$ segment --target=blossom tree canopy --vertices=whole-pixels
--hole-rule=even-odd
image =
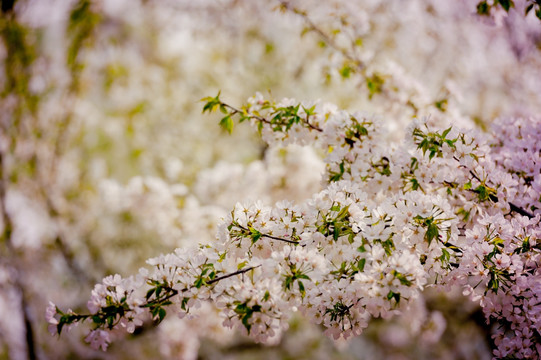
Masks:
[[[215,358],[253,345],[262,355],[266,348],[290,358],[361,358],[370,357],[541,358],[541,112],[540,2],[532,0],[456,1],[263,1],[43,1],[2,2],[0,57],[2,61],[0,131],[0,185],[2,244],[0,271],[0,308],[15,315],[0,321],[0,352],[10,358],[97,357],[107,350],[111,357]],[[47,19],[42,14],[53,3],[58,5]],[[204,349],[201,344],[215,344],[216,350]]]

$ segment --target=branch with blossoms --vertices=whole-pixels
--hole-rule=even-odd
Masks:
[[[133,333],[136,327],[143,325],[143,318],[139,315],[147,310],[158,325],[166,316],[166,307],[173,304],[173,298],[181,297],[181,306],[185,311],[190,297],[183,297],[184,293],[189,293],[192,288],[199,289],[203,286],[210,286],[223,280],[246,273],[259,266],[246,267],[223,275],[219,270],[214,270],[213,265],[206,262],[198,266],[200,273],[194,276],[191,283],[181,289],[182,282],[169,278],[147,277],[147,272],[143,270],[140,276],[124,279],[117,275],[105,278],[102,284],[97,285],[92,293],[93,299],[88,302],[89,314],[77,314],[70,310],[63,312],[51,302],[47,311],[46,316],[49,323],[49,332],[61,334],[65,326],[81,322],[90,322],[95,329],[89,335],[87,339],[94,347],[106,350],[110,338],[105,330],[112,330],[120,326],[125,327],[129,333]],[[138,297],[135,293],[137,289],[142,287],[143,280],[149,288],[144,297]],[[158,262],[155,266],[162,268],[166,265]],[[194,263],[190,263],[192,268]]]
[[[351,39],[352,48],[348,49],[341,47],[335,40],[334,36],[340,32],[339,30],[335,30],[333,34],[328,34],[322,29],[309,17],[308,13],[292,5],[289,1],[279,0],[279,10],[283,12],[290,12],[299,16],[304,20],[306,27],[302,32],[307,32],[311,31],[316,33],[321,38],[324,43],[340,53],[342,53],[346,59],[350,62],[349,66],[354,66],[357,70],[361,70],[366,66],[355,53],[355,48],[362,45],[362,38]],[[342,19],[342,23],[347,23],[345,19]],[[349,70],[343,70],[343,72],[348,71],[352,71],[351,67]],[[345,74],[343,74],[346,78]]]
[[[496,357],[540,355],[538,324],[541,316],[541,290],[538,278],[541,259],[540,198],[529,188],[541,185],[540,176],[519,173],[500,159],[512,156],[493,144],[476,140],[478,133],[451,128],[433,129],[421,121],[412,121],[404,142],[397,148],[390,147],[381,126],[383,120],[361,113],[350,113],[321,102],[300,103],[290,99],[274,102],[257,95],[240,108],[222,102],[219,95],[204,99],[203,112],[221,111],[224,115],[219,124],[231,132],[234,121],[251,122],[269,145],[274,146],[292,143],[319,147],[324,152],[326,188],[304,203],[281,202],[271,207],[255,203],[237,205],[219,227],[216,243],[196,249],[178,249],[173,253],[149,260],[153,271],[141,270],[139,275],[123,279],[119,276],[109,277],[95,287],[85,315],[61,311],[52,303],[47,314],[52,331],[60,333],[65,325],[88,321],[93,328],[86,339],[94,346],[105,349],[112,333],[123,328],[130,333],[149,316],[159,323],[167,315],[166,307],[181,316],[196,316],[198,307],[204,302],[211,302],[220,310],[224,326],[238,328],[256,341],[267,342],[284,330],[292,313],[298,310],[313,322],[324,325],[327,335],[336,339],[359,335],[373,317],[387,318],[398,314],[420,295],[425,287],[458,287],[483,307],[487,321],[496,326],[493,334]],[[516,211],[518,204],[530,204],[531,216],[520,216],[528,210]],[[539,124],[532,119],[528,124],[540,133]],[[515,150],[523,153],[525,144]]]
[[[358,19],[352,18],[350,12],[334,13],[330,17],[332,23],[327,26],[314,21],[309,12],[297,6],[294,1],[278,0],[277,9],[284,13],[290,13],[301,18],[305,25],[302,31],[301,36],[307,33],[314,33],[319,40],[319,45],[329,50],[329,57],[334,59],[333,63],[323,66],[328,81],[336,75],[343,79],[355,79],[359,88],[363,90],[370,101],[376,98],[384,101],[380,104],[385,106],[401,104],[405,108],[417,115],[421,110],[437,111],[443,113],[448,110],[449,104],[447,97],[432,99],[431,95],[427,99],[421,100],[426,94],[421,95],[420,84],[412,77],[404,81],[404,74],[400,71],[398,66],[379,66],[370,60],[374,55],[363,47],[364,40],[368,34],[364,23],[359,24]],[[450,94],[448,89],[442,89],[444,93]]]
[[[362,80],[362,84],[365,85],[370,99],[375,95],[384,93],[386,89],[384,87],[386,80],[390,76],[379,71],[371,71],[367,70],[367,64],[360,59],[359,52],[363,44],[363,39],[361,35],[351,31],[350,24],[346,17],[339,17],[340,26],[327,31],[322,28],[312,20],[307,12],[297,7],[289,1],[279,0],[279,4],[278,9],[282,12],[289,12],[298,16],[304,21],[305,27],[302,33],[314,32],[321,40],[320,45],[331,48],[335,53],[343,57],[341,64],[337,70],[341,77],[345,79],[352,77],[353,74],[359,74]],[[341,35],[345,36],[348,40],[345,46],[339,44],[337,37]],[[412,102],[410,105],[415,106]]]
[[[503,12],[503,14],[507,15],[511,9],[515,7],[515,0],[494,0],[490,1],[484,0],[478,3],[476,7],[477,13],[478,15],[488,17],[494,17],[501,16]],[[529,13],[533,11],[533,12],[538,19],[541,20],[541,0],[525,0],[524,3],[524,16],[528,16]]]

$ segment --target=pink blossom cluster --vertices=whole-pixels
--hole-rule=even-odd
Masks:
[[[123,279],[119,276],[109,277],[95,287],[88,305],[90,314],[64,313],[52,304],[47,313],[53,331],[60,333],[63,326],[82,321],[93,323],[94,328],[86,339],[95,347],[105,348],[109,340],[108,332],[124,329],[131,332],[149,316],[160,323],[170,309],[182,317],[196,315],[193,310],[210,301],[219,309],[224,326],[238,328],[258,342],[272,342],[287,326],[292,312],[299,311],[313,322],[325,326],[326,334],[336,339],[359,335],[372,317],[388,318],[406,311],[420,296],[425,287],[458,287],[483,307],[488,323],[494,325],[495,357],[533,358],[540,355],[539,338],[540,324],[539,238],[540,233],[535,184],[539,184],[539,148],[535,141],[540,126],[533,120],[512,120],[513,126],[528,129],[527,133],[500,134],[492,139],[474,131],[460,131],[453,127],[435,129],[421,121],[413,121],[402,144],[392,147],[380,125],[386,120],[359,113],[352,114],[325,103],[301,103],[288,99],[275,103],[258,95],[240,110],[221,102],[218,97],[209,99],[206,109],[222,108],[229,112],[221,123],[226,126],[235,117],[252,122],[271,146],[292,143],[319,147],[325,155],[324,190],[301,204],[282,201],[270,207],[257,202],[237,204],[219,227],[215,242],[192,249],[181,249],[148,261],[153,271],[141,270],[139,275]],[[521,170],[524,164],[531,165],[531,169]]]

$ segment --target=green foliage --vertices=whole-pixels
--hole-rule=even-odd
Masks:
[[[414,129],[413,134],[414,140],[418,147],[418,149],[422,150],[424,156],[428,151],[429,155],[430,160],[431,159],[436,156],[441,157],[443,156],[442,145],[446,144],[453,149],[456,148],[455,144],[458,140],[458,138],[454,139],[447,139],[446,137],[449,133],[453,127],[449,127],[440,134],[439,132],[429,132],[425,133],[417,128]]]
[[[71,11],[68,26],[67,32],[70,36],[70,43],[67,52],[66,62],[71,71],[74,76],[74,86],[77,86],[77,73],[83,69],[84,65],[78,59],[78,55],[83,47],[90,43],[94,30],[101,21],[101,16],[92,10],[92,3],[88,0],[80,0]]]
[[[321,224],[318,225],[317,230],[319,232],[326,236],[332,235],[335,242],[342,236],[348,236],[349,243],[352,243],[355,233],[352,228],[349,219],[349,205],[342,208],[336,204],[331,207],[331,211],[328,213],[323,215]]]
[[[343,160],[339,165],[339,170],[338,172],[334,171],[329,171],[330,176],[329,177],[329,182],[335,182],[341,180],[343,176],[346,171],[345,167],[345,163]],[[347,171],[348,173],[349,171],[349,167]]]
[[[396,304],[399,304],[401,297],[400,293],[392,292],[394,291],[389,291],[389,293],[387,295],[387,300],[391,301],[393,299],[395,300]]]
[[[353,70],[349,65],[345,64],[339,71],[340,75],[345,79],[349,78]]]
[[[509,12],[510,8],[514,7],[514,1],[512,0],[493,0],[492,4],[489,4],[487,0],[483,0],[477,4],[477,13],[480,15],[484,16],[488,16],[491,14],[491,10],[496,7],[500,7],[502,8],[507,12]]]
[[[243,303],[237,302],[234,310],[235,312],[241,320],[241,322],[248,332],[249,333],[251,329],[251,325],[249,322],[250,319],[254,313],[261,312],[261,306],[257,304],[252,306],[253,307],[248,306],[246,302]]]
[[[537,18],[541,20],[541,0],[530,0],[530,4],[525,8],[525,16],[527,16],[533,9]]]
[[[439,225],[446,221],[451,219],[443,218],[437,218],[437,214],[441,214],[441,210],[437,209],[432,215],[425,217],[418,215],[414,217],[414,221],[420,226],[427,229],[424,236],[424,240],[428,242],[429,247],[434,239],[439,240],[441,237]]]
[[[372,122],[364,120],[360,121],[356,118],[350,115],[350,119],[352,124],[348,126],[345,131],[345,142],[352,148],[355,146],[356,142],[363,142],[364,137],[368,136],[368,127],[372,125]]]
[[[290,273],[285,275],[284,276],[284,289],[290,291],[295,283],[296,281],[302,297],[306,296],[305,295],[305,290],[304,285],[301,280],[303,279],[308,280],[312,280],[301,269],[297,269],[295,264],[290,264]]]
[[[226,131],[230,134],[232,134],[234,124],[233,120],[230,115],[227,115],[220,120],[219,125]]]
[[[222,105],[222,103],[220,99],[220,92],[215,96],[217,97],[206,97],[200,100],[203,102],[205,102],[205,104],[203,107],[202,113],[208,112],[210,113],[215,111],[218,107]],[[227,109],[226,112],[227,114]]]
[[[483,0],[478,3],[476,9],[478,14],[482,16],[490,16],[493,8],[501,7],[504,11],[509,12],[511,8],[515,8],[514,0],[494,0],[490,4],[487,0]],[[524,15],[526,16],[533,10],[537,18],[541,21],[541,0],[527,0]]]
[[[218,109],[225,115],[220,121],[220,126],[229,133],[233,131],[234,123],[233,118],[236,117],[240,123],[250,119],[257,121],[259,133],[265,124],[269,126],[275,132],[286,132],[290,130],[293,125],[300,125],[316,131],[323,131],[309,122],[310,116],[315,115],[315,106],[308,108],[302,107],[304,114],[300,112],[301,104],[281,107],[277,107],[275,104],[265,100],[261,105],[261,110],[267,112],[267,116],[262,116],[258,111],[252,110],[250,104],[244,106],[239,109],[225,103],[220,100],[220,93],[215,97],[204,97],[201,101],[205,102],[203,109],[203,113],[208,112],[210,113]]]
[[[448,100],[444,98],[444,99],[439,100],[434,103],[435,107],[441,111],[442,112],[446,112],[448,105]]]
[[[384,78],[380,75],[376,73],[369,77],[366,77],[366,83],[369,93],[369,99],[373,99],[372,98],[375,94],[380,93],[383,91],[383,86],[385,82]]]
[[[392,234],[385,240],[378,239],[374,240],[375,243],[379,243],[384,248],[386,255],[391,256],[394,249],[395,249],[395,245],[392,239]]]
[[[24,110],[36,111],[40,97],[30,92],[29,87],[29,82],[32,75],[32,71],[31,67],[37,56],[34,44],[28,30],[14,18],[6,17],[0,17],[0,35],[6,49],[6,56],[4,60],[4,72],[5,84],[1,94],[2,97],[15,94],[20,101],[19,106],[16,110],[14,123],[17,123]]]
[[[418,158],[412,157],[410,162],[409,171],[402,172],[401,177],[403,180],[404,191],[414,191],[419,190],[424,191],[419,182],[415,176],[415,172],[419,166]]]
[[[374,162],[371,164],[374,169],[380,174],[385,176],[389,176],[391,175],[390,164],[389,159],[386,157],[382,157],[379,162]]]
[[[359,258],[358,260],[351,262],[347,262],[345,261],[340,264],[340,267],[333,271],[330,273],[335,276],[336,279],[348,278],[352,278],[358,273],[362,273],[366,264],[366,258]]]
[[[394,269],[392,273],[395,278],[399,280],[401,284],[406,286],[410,286],[412,285],[412,281],[407,278],[407,276],[395,270]]]
[[[470,179],[463,187],[464,190],[468,190],[474,193],[476,193],[480,202],[490,201],[494,202],[498,201],[496,189],[493,188],[487,185],[485,181],[481,181],[477,187],[473,188],[473,185]]]
[[[343,303],[344,302],[339,301],[335,303],[333,308],[327,308],[325,311],[325,315],[329,314],[331,318],[331,321],[334,321],[343,322],[345,318],[349,318],[350,316],[350,310],[353,306],[353,304],[348,306]]]
[[[62,331],[64,326],[67,325],[87,319],[91,315],[80,315],[69,312],[65,313],[61,311],[57,306],[56,308],[56,312],[60,315],[60,319],[58,320],[57,329],[57,333],[60,335]]]
[[[210,282],[216,278],[216,271],[214,268],[214,264],[210,263],[206,263],[200,266],[201,272],[196,279],[194,283],[194,287],[199,289],[200,288],[205,285],[209,284]]]

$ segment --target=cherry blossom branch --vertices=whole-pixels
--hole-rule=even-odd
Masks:
[[[252,266],[247,268],[241,269],[232,273],[227,274],[216,278],[206,282],[208,283],[206,284],[213,284],[222,280],[238,275],[243,274],[247,272],[255,269],[260,267],[262,265],[255,265],[257,266]]]
[[[179,291],[173,288],[164,288],[171,293],[163,298],[151,300],[140,306],[143,307],[148,307],[152,305],[156,305],[164,302],[168,300],[181,293],[188,291],[188,290],[194,286],[190,286],[192,287],[187,287]],[[248,272],[257,268],[262,265],[256,265],[258,266],[253,266],[241,269],[234,272],[223,275],[207,281],[205,283],[209,285],[213,284],[225,279]]]
[[[325,32],[312,21],[306,12],[292,6],[289,1],[279,0],[280,4],[280,8],[284,11],[289,11],[301,17],[307,25],[309,30],[314,32],[323,39],[324,42],[332,48],[344,55],[344,57],[352,62],[361,70],[365,68],[365,64],[356,57],[349,52],[338,45],[330,35]]]
[[[296,241],[295,241],[271,235],[258,232],[258,233],[261,237],[265,237],[270,239],[280,241],[297,245],[300,244]],[[235,223],[235,226],[241,228],[239,229],[243,230],[247,232],[250,232],[250,230],[243,226],[237,223]]]
[[[508,202],[511,211],[513,212],[513,211],[523,216],[525,216],[531,219],[535,217],[535,215],[520,207],[511,202]],[[480,183],[484,183],[483,182],[470,168],[469,170],[469,174]],[[454,156],[453,157],[456,161],[460,160]],[[498,197],[494,197],[496,198],[495,202],[498,202]],[[473,189],[469,189],[470,191],[474,191]]]
[[[234,125],[232,117],[237,116],[240,123],[251,119],[259,121],[260,124],[266,124],[274,128],[284,128],[288,129],[295,124],[302,124],[311,129],[320,132],[324,130],[309,122],[309,117],[313,114],[312,109],[303,108],[307,117],[302,117],[298,114],[300,110],[300,106],[295,106],[277,107],[269,101],[265,101],[261,109],[270,111],[270,119],[252,112],[248,105],[240,109],[220,101],[220,91],[216,97],[208,97],[201,99],[206,103],[203,107],[203,113],[207,112],[212,112],[218,108],[225,115],[220,121],[220,126],[231,134]]]

